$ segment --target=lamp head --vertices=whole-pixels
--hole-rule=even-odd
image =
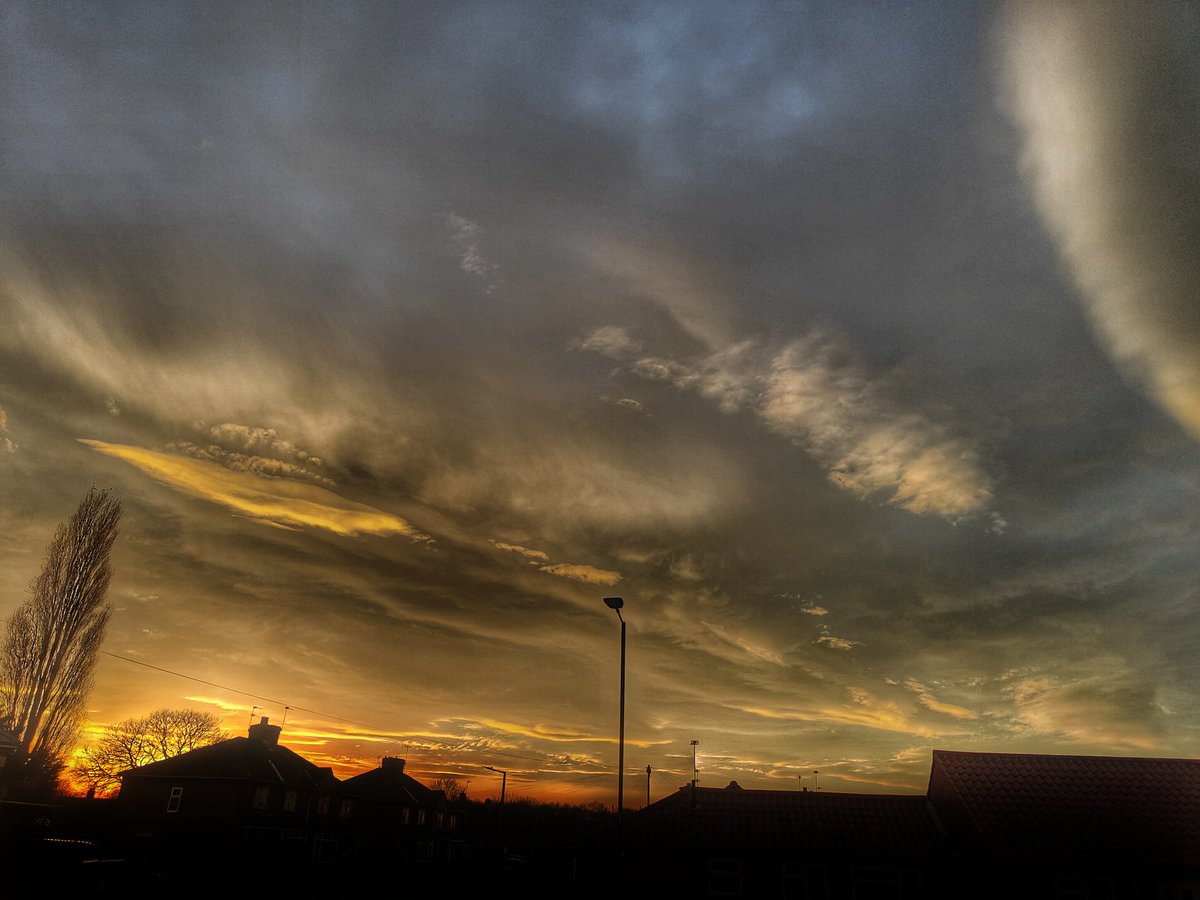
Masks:
[[[614,610],[620,610],[623,606],[623,598],[619,597],[610,597],[608,598],[604,598],[604,602],[606,606]]]

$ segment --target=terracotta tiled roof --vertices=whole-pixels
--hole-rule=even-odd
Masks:
[[[775,853],[781,850],[806,856],[869,858],[928,858],[942,854],[942,840],[923,796],[697,788],[695,809],[688,786],[626,819],[623,838],[628,844],[659,848],[670,846],[701,852],[704,848]]]
[[[125,777],[216,778],[287,784],[300,787],[314,786],[333,778],[330,770],[319,767],[285,747],[267,744],[247,737],[238,737],[229,739],[170,758],[135,768],[121,774]]]
[[[928,796],[952,833],[963,835],[968,849],[998,858],[1080,860],[1200,864],[1200,760],[958,752],[934,750]]]

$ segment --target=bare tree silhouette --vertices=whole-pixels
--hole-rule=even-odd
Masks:
[[[111,608],[105,599],[112,573],[110,558],[122,509],[121,502],[106,490],[91,489],[69,521],[60,525],[48,547],[41,572],[31,583],[29,599],[9,618],[0,651],[0,725],[13,732],[19,747],[4,769],[0,792],[13,790],[30,796],[52,792],[65,757],[77,738]]]
[[[466,787],[464,782],[451,776],[443,776],[435,779],[430,783],[431,789],[443,791],[448,799],[452,801],[456,801],[465,797]]]
[[[106,726],[104,736],[94,744],[88,746],[71,769],[72,780],[101,794],[121,783],[119,775],[122,771],[174,756],[224,740],[229,736],[221,727],[221,719],[214,713],[195,710],[162,708],[140,718],[131,718]]]

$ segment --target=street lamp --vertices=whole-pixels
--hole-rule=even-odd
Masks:
[[[503,805],[505,801],[505,792],[507,772],[506,770],[500,770],[491,766],[486,765],[482,767],[502,775],[502,786],[500,800],[501,805]]]
[[[625,717],[625,670],[626,648],[626,624],[621,614],[624,601],[619,597],[604,598],[604,602],[607,607],[615,611],[621,624],[620,696],[619,754],[618,765],[618,790],[617,821],[619,827],[621,822],[623,806],[624,741]]]

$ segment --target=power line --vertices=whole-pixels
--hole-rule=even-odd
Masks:
[[[283,701],[244,691],[141,661],[106,651],[100,651],[105,655],[151,669],[169,674],[212,687],[287,707],[288,709],[303,711],[325,718],[349,723],[380,732],[387,731],[377,726],[295,705],[288,704]]]
[[[287,703],[281,700],[267,697],[210,681],[108,651],[99,651],[105,655],[127,662],[222,690],[279,705],[294,710],[303,711],[324,718],[360,726],[376,732],[387,733],[388,730],[375,725]],[[470,747],[452,747],[444,744],[443,753],[468,752],[486,753],[490,756],[497,756],[520,759],[541,763],[545,763],[554,759],[550,754],[545,754],[542,758],[482,748]]]

